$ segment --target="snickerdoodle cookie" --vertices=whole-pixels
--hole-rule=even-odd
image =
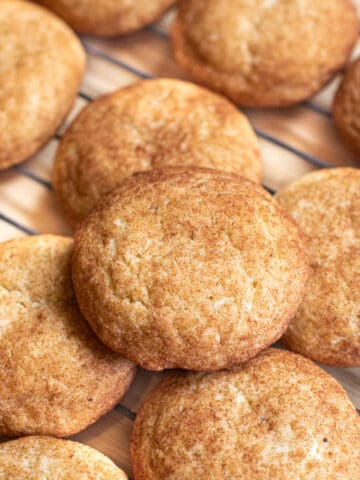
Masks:
[[[83,110],[64,135],[58,150],[53,171],[53,184],[58,203],[72,225],[77,225],[89,212],[104,194],[112,190],[134,172],[160,167],[193,164],[233,172],[259,182],[262,168],[256,137],[246,117],[224,98],[190,83],[166,78],[140,82],[94,101]]]
[[[360,366],[360,188],[360,170],[349,168],[338,168],[313,172],[303,177],[286,187],[276,195],[276,199],[295,219],[306,236],[309,259],[314,271],[307,287],[306,293],[297,313],[282,340],[291,349],[322,363],[341,367]]]
[[[268,349],[242,366],[213,373],[175,373],[167,377],[146,399],[136,418],[131,439],[131,449],[134,480],[317,480],[359,480],[360,448],[360,418],[343,389],[333,378],[309,360],[293,353],[272,349]]]
[[[110,347],[141,366],[155,370],[176,367],[197,370],[218,369],[247,360],[281,336],[295,312],[304,292],[308,271],[305,249],[297,227],[261,186],[233,174],[207,169],[177,167],[139,173],[125,181],[98,205],[77,231],[72,266],[74,286],[81,311],[101,340]]]
[[[92,34],[108,36],[123,34],[137,30],[154,21],[172,5],[176,2],[174,0],[78,0],[35,0],[39,3],[51,9],[64,19],[68,23],[78,32]]]
[[[357,59],[353,64],[349,66],[345,73],[343,80],[335,96],[333,107],[333,118],[336,126],[345,144],[350,148],[360,161],[360,150],[360,59]]]
[[[0,444],[0,477],[5,480],[98,480],[127,480],[127,475],[106,456],[94,449],[79,443],[42,436],[30,436]]]
[[[178,62],[199,82],[223,93],[236,102],[243,105],[268,107],[289,105],[305,100],[319,90],[345,64],[356,41],[358,33],[358,22],[354,6],[350,0],[184,0],[180,0],[178,15],[173,27],[172,36],[175,56]]]
[[[21,162],[33,154],[53,135],[74,102],[84,68],[85,55],[79,41],[70,29],[62,21],[41,7],[21,0],[1,0],[0,5],[0,169]]]
[[[128,387],[134,374],[134,366],[100,343],[79,313],[70,277],[70,261],[73,245],[72,239],[54,236],[39,236],[13,240],[0,245],[0,435],[16,436],[34,434],[46,434],[56,436],[67,436],[85,428],[114,406]]]

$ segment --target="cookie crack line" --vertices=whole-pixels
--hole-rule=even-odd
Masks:
[[[26,303],[26,301],[22,301],[17,299],[13,297],[12,293],[17,293],[23,296],[24,296],[24,293],[14,288],[12,289],[7,288],[5,285],[0,283],[0,288],[1,288],[7,292],[12,298],[11,297],[12,302],[13,302],[27,309],[30,307],[35,307],[33,308],[40,307],[46,304],[44,303],[46,302],[34,302],[29,298],[26,300],[30,303]]]

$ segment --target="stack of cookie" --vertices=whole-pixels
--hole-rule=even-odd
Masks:
[[[0,478],[21,480],[42,478],[125,479],[126,475],[102,454],[80,444],[60,439],[85,429],[117,404],[131,383],[137,365],[148,370],[181,369],[168,375],[145,401],[135,421],[131,444],[134,480],[257,479],[360,479],[360,418],[341,386],[308,358],[339,367],[360,366],[360,170],[343,168],[311,173],[272,196],[261,186],[262,164],[255,133],[247,119],[229,100],[200,86],[178,80],[160,79],[141,82],[91,102],[75,119],[62,137],[53,166],[53,188],[59,207],[76,232],[74,240],[46,234],[0,244],[0,435],[23,438],[0,444]],[[357,18],[349,0],[311,0],[248,2],[244,0],[182,0],[172,33],[176,58],[196,79],[240,104],[255,106],[283,106],[307,99],[346,63],[357,34]],[[0,0],[0,31],[10,46],[0,51],[2,121],[5,127],[0,134],[0,166],[17,164],[36,151],[55,132],[73,102],[84,68],[84,52],[75,35],[62,21],[41,7],[19,0]],[[108,2],[49,0],[38,2],[54,10],[78,31],[113,36],[140,28],[164,11],[174,1]],[[310,51],[295,43],[315,31]],[[268,347],[278,340],[296,353]],[[290,58],[287,45],[296,46],[296,56]],[[339,92],[337,103],[347,96]],[[42,45],[52,46],[50,54]]]

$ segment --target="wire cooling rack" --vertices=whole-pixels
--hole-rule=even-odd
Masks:
[[[172,58],[168,32],[173,14],[172,11],[160,21],[137,33],[114,39],[83,37],[82,42],[87,53],[87,71],[73,110],[57,133],[39,153],[24,163],[0,173],[0,241],[20,236],[47,233],[69,235],[73,233],[65,223],[54,201],[50,179],[53,159],[59,141],[66,127],[83,107],[94,98],[142,79],[161,77],[187,78]],[[258,135],[264,163],[264,186],[271,192],[304,174],[315,169],[337,166],[359,166],[342,146],[333,127],[330,113],[333,95],[341,78],[341,72],[328,86],[310,101],[291,108],[284,109],[260,110],[244,109]],[[146,394],[161,378],[162,374],[140,370],[127,394],[116,408],[86,430],[72,438],[92,446],[111,457],[126,473],[131,474],[129,455],[129,440],[133,419]],[[325,368],[343,384],[358,409],[360,408],[360,368],[346,369]],[[360,41],[353,52],[353,59],[360,54]]]

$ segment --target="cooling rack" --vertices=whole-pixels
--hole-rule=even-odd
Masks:
[[[57,133],[39,153],[24,163],[0,173],[0,241],[22,236],[43,233],[69,235],[73,233],[65,223],[54,201],[50,179],[52,162],[59,141],[66,127],[80,110],[94,98],[142,79],[158,77],[187,78],[176,64],[171,53],[168,33],[174,12],[170,12],[161,20],[137,33],[114,39],[82,37],[82,42],[87,53],[87,71],[73,110]],[[309,171],[336,166],[359,166],[342,146],[333,127],[330,111],[333,95],[341,78],[341,72],[330,84],[310,101],[291,108],[266,110],[244,109],[258,135],[264,164],[264,186],[272,192]],[[129,442],[133,419],[146,394],[161,378],[162,374],[140,370],[132,386],[119,405],[96,423],[72,438],[92,446],[105,453],[130,475]],[[356,407],[360,410],[360,368],[346,369],[325,368],[339,380],[349,393]],[[360,53],[360,41],[352,56],[357,57]]]

